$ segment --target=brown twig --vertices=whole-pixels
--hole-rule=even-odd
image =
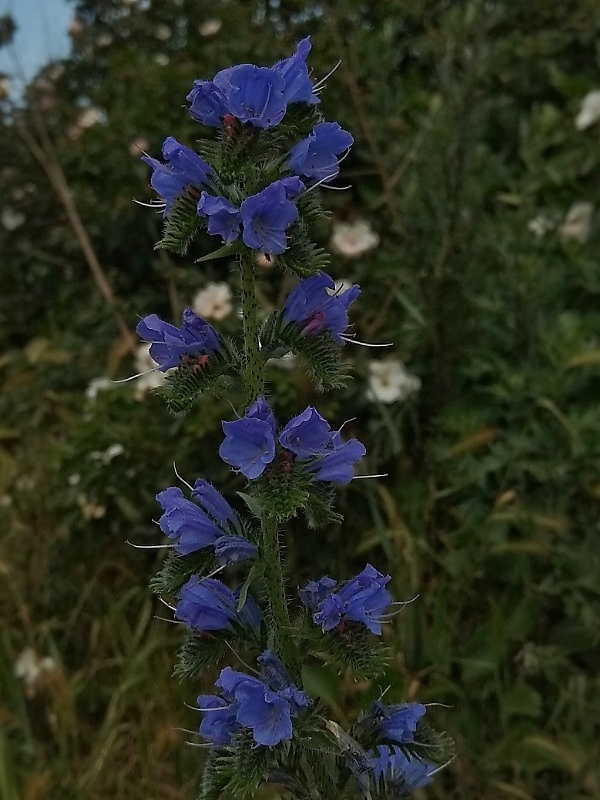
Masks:
[[[88,233],[82,221],[76,206],[67,180],[41,115],[35,107],[32,111],[32,117],[39,139],[36,139],[22,119],[15,119],[16,129],[31,153],[41,166],[64,208],[69,223],[76,237],[99,293],[111,309],[120,333],[129,350],[133,352],[137,343],[118,307],[118,302],[111,285],[99,261]]]

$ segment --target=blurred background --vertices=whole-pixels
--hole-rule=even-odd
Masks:
[[[319,396],[298,363],[283,359],[269,369],[270,392],[281,419],[313,403],[335,424],[345,422],[368,445],[365,473],[388,472],[386,480],[356,481],[338,494],[345,524],[314,533],[295,520],[286,534],[289,587],[324,573],[347,578],[369,561],[392,576],[396,599],[418,598],[385,630],[391,663],[378,685],[360,684],[321,665],[307,670],[306,682],[328,705],[334,720],[351,719],[388,685],[387,699],[444,703],[427,715],[456,740],[456,759],[421,796],[443,800],[592,800],[600,797],[600,550],[598,546],[600,497],[600,231],[597,208],[600,171],[600,18],[597,0],[376,0],[210,0],[18,0],[3,3],[0,25],[0,609],[0,799],[5,800],[86,800],[195,797],[203,754],[183,743],[198,719],[183,704],[209,688],[170,677],[181,630],[160,620],[161,606],[146,588],[165,551],[136,551],[124,542],[160,544],[155,493],[174,482],[173,461],[188,481],[202,476],[214,481],[233,502],[240,485],[217,456],[220,419],[231,414],[230,398],[205,397],[187,417],[171,417],[152,390],[156,375],[117,385],[110,382],[148,368],[148,354],[132,334],[139,317],[154,312],[174,322],[188,304],[222,331],[235,334],[241,327],[234,264],[223,260],[193,265],[215,242],[201,236],[185,259],[152,250],[160,234],[161,216],[132,202],[152,200],[143,150],[156,157],[167,134],[189,145],[210,133],[189,118],[184,99],[194,80],[241,61],[268,65],[291,53],[299,38],[312,35],[310,65],[317,80],[342,61],[322,96],[322,113],[352,132],[356,141],[337,184],[349,189],[323,195],[332,218],[313,233],[333,254],[332,275],[363,286],[352,319],[359,340],[395,343],[388,351],[345,346],[355,377],[347,391]],[[261,302],[266,312],[286,295],[291,279],[267,264],[261,270]]]

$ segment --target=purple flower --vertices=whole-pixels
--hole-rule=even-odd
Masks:
[[[208,219],[208,232],[212,235],[220,235],[225,243],[229,244],[239,238],[241,223],[241,218],[239,210],[229,201],[222,197],[215,197],[203,191],[197,205],[197,211],[200,216]]]
[[[349,621],[361,623],[376,635],[381,635],[381,617],[392,601],[389,592],[384,588],[392,577],[383,575],[369,564],[354,578],[344,583],[334,592],[335,584],[330,578],[321,579],[317,584],[310,582],[300,593],[302,601],[313,614],[313,621],[325,632],[335,629],[342,623]]]
[[[211,695],[199,695],[197,699],[197,705],[204,715],[198,732],[214,745],[230,745],[233,734],[240,728],[237,718],[238,704],[230,703],[219,697]]]
[[[220,340],[218,334],[210,325],[195,314],[188,308],[183,311],[181,327],[179,328],[162,320],[155,314],[147,316],[139,322],[135,330],[144,341],[151,343],[149,352],[151,357],[159,366],[160,371],[164,372],[171,368],[179,366],[185,356],[207,355],[220,349]]]
[[[240,530],[240,523],[236,513],[222,495],[207,481],[203,479],[197,479],[193,486],[192,497],[219,526],[221,530],[226,531],[230,528]]]
[[[309,581],[303,589],[299,589],[299,594],[302,602],[308,610],[314,611],[322,600],[326,597],[337,584],[337,581],[327,576],[323,576],[319,581]]]
[[[323,453],[332,438],[332,431],[327,421],[312,407],[307,407],[303,412],[292,419],[284,428],[279,437],[280,444],[299,458],[304,459]]]
[[[420,703],[408,703],[393,705],[389,705],[379,702],[375,702],[369,711],[366,719],[374,721],[381,736],[385,738],[399,743],[412,742],[420,720],[427,711],[426,706]]]
[[[296,199],[306,188],[305,184],[296,176],[291,176],[289,177],[281,178],[278,182],[282,184],[286,192],[286,197],[290,200]]]
[[[223,70],[214,77],[213,82],[226,99],[228,112],[241,121],[260,128],[269,128],[278,124],[285,114],[287,105],[284,96],[285,82],[282,76],[274,69],[247,64],[243,64]]]
[[[263,472],[266,466],[272,462],[275,456],[275,422],[272,412],[262,395],[248,410],[245,417],[230,422],[222,421],[222,428],[226,436],[219,449],[219,454],[224,461],[242,472],[246,478],[251,479],[259,477]]]
[[[221,689],[222,698],[198,697],[198,704],[206,715],[199,730],[215,743],[229,743],[232,735],[239,726],[251,729],[255,743],[265,746],[273,746],[292,737],[292,717],[310,704],[309,698],[292,683],[278,657],[271,651],[267,650],[257,659],[264,669],[264,680],[251,676],[228,667],[223,669],[215,685]],[[217,719],[205,722],[215,714]]]
[[[315,275],[301,280],[288,296],[284,308],[284,320],[295,323],[301,327],[305,336],[316,335],[324,331],[328,332],[338,344],[344,345],[343,335],[348,327],[348,319],[347,310],[349,306],[360,294],[360,287],[355,284],[349,289],[341,293],[334,292],[335,283],[331,277],[322,271]]]
[[[197,80],[194,83],[194,87],[185,99],[191,104],[189,110],[192,117],[196,120],[208,126],[215,127],[219,127],[221,123],[221,119],[228,113],[227,101],[221,90],[211,81]]]
[[[278,72],[284,78],[284,98],[287,103],[303,102],[311,104],[316,104],[320,102],[318,97],[313,91],[313,85],[309,77],[306,60],[311,48],[310,37],[306,37],[298,43],[295,53],[290,57],[282,60],[273,66],[273,70]]]
[[[206,547],[213,545],[222,532],[212,520],[196,505],[185,498],[181,490],[175,487],[170,487],[156,495],[156,499],[161,505],[164,512],[159,520],[160,528],[166,536],[175,541],[175,550],[182,555],[186,555]]]
[[[243,226],[243,241],[248,247],[268,253],[282,254],[287,247],[286,229],[295,221],[298,215],[298,211],[294,203],[289,200],[287,196],[286,186],[280,181],[276,181],[257,194],[247,198],[242,202],[240,210]]]
[[[190,628],[203,632],[208,631],[233,630],[235,625],[241,625],[258,632],[262,617],[257,605],[251,597],[247,596],[243,608],[238,612],[237,607],[240,595],[239,590],[234,592],[214,578],[201,578],[193,574],[180,591],[180,598],[176,608],[175,617],[185,622]]]
[[[344,485],[350,482],[354,476],[354,465],[366,454],[366,449],[360,441],[354,438],[342,443],[339,432],[335,432],[332,438],[331,448],[323,455],[318,457],[308,468],[314,473],[315,480],[333,483],[337,485]]]
[[[195,187],[198,191],[208,184],[214,173],[213,169],[199,156],[189,148],[181,144],[173,137],[168,137],[163,144],[162,151],[166,164],[148,156],[144,156],[142,160],[152,167],[151,186],[165,202],[164,214],[168,215],[175,200],[190,186]]]
[[[215,542],[215,555],[217,560],[220,565],[229,565],[256,558],[258,554],[257,546],[243,537],[235,535],[225,535],[219,537]]]
[[[337,123],[329,122],[317,123],[310,135],[300,142],[291,150],[288,162],[291,169],[298,174],[314,178],[320,181],[332,179],[339,173],[339,163],[337,157],[352,145],[354,140],[351,134],[340,127]]]
[[[421,759],[414,755],[406,756],[398,746],[379,745],[377,748],[368,752],[368,760],[372,776],[377,783],[382,782],[387,790],[386,796],[407,796],[415,790],[431,783],[432,775],[436,768],[432,763]]]

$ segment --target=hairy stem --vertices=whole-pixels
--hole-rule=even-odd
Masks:
[[[257,308],[254,269],[251,255],[243,253],[240,261],[241,277],[241,288],[243,327],[245,360],[244,381],[248,401],[253,402],[263,391],[264,384],[263,367],[260,351],[258,328]]]
[[[293,638],[287,602],[280,550],[278,525],[275,519],[266,516],[262,518],[260,552],[260,556],[267,593],[267,598],[271,619],[271,630],[269,634],[269,646],[279,654],[294,681],[298,681],[300,674],[300,663],[299,654]]]

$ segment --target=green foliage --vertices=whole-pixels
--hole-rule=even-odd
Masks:
[[[189,632],[177,653],[173,674],[183,679],[196,679],[202,676],[208,669],[217,665],[229,651],[222,635],[199,634]]]

